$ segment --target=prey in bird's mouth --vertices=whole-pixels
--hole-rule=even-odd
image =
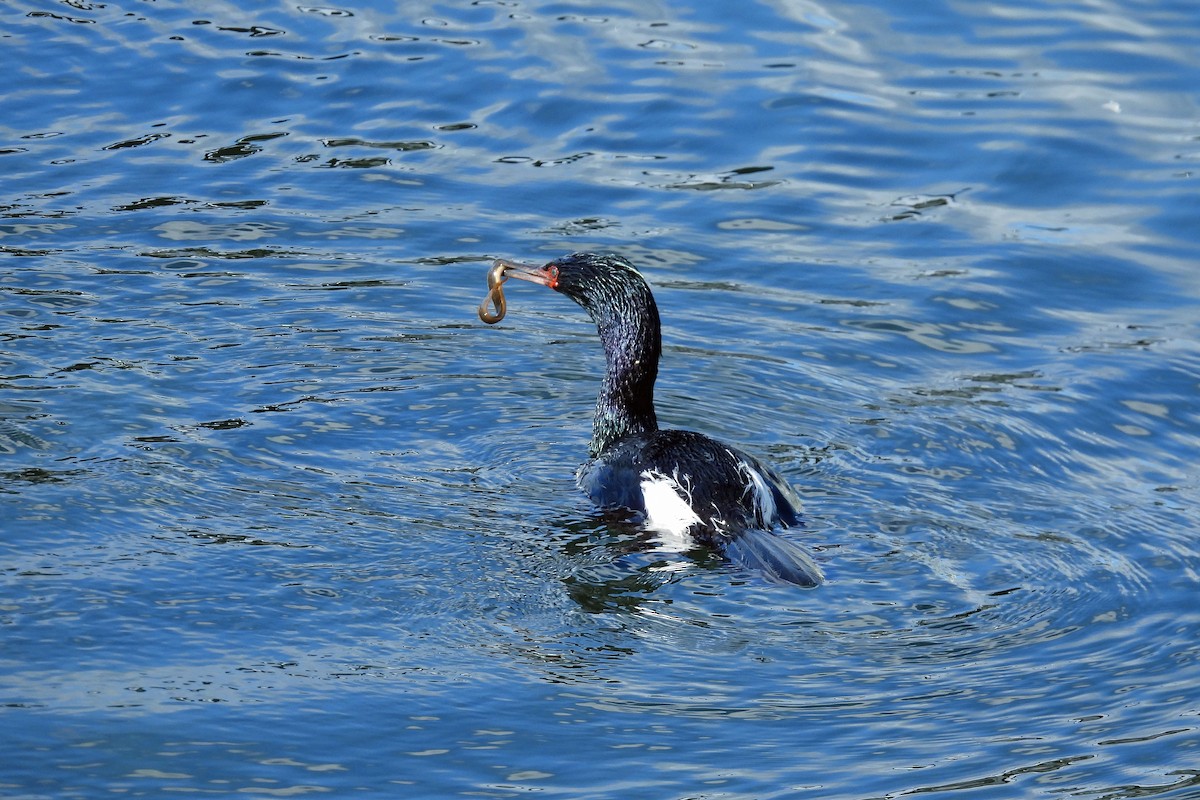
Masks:
[[[488,275],[488,293],[479,306],[478,314],[481,320],[488,324],[494,324],[502,320],[506,313],[506,303],[502,286],[509,276],[557,289],[558,267],[551,268],[534,266],[504,259],[496,259]],[[494,306],[494,313],[488,306]]]
[[[488,293],[479,306],[478,313],[481,320],[488,324],[495,324],[502,320],[506,313],[506,303],[503,292],[502,285],[508,277],[504,274],[509,262],[497,258],[488,274]],[[489,303],[494,305],[495,310],[494,314],[489,308]]]

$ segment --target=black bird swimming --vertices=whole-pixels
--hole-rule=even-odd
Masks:
[[[510,277],[541,284],[568,296],[587,311],[597,326],[608,365],[596,405],[589,460],[578,470],[578,484],[600,508],[625,508],[643,515],[647,527],[673,538],[687,550],[694,541],[719,551],[732,561],[760,571],[771,580],[809,587],[822,582],[821,570],[803,548],[771,531],[799,524],[798,497],[776,473],[746,453],[694,431],[659,429],[655,413],[653,395],[661,351],[660,316],[649,285],[628,260],[614,254],[576,253],[537,267],[499,259],[488,280],[491,292],[479,311],[484,321],[496,322],[504,315],[502,280]],[[497,314],[485,313],[489,299],[496,304]]]

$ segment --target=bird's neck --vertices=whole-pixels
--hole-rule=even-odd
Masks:
[[[648,290],[644,298],[634,298],[632,308],[616,309],[617,313],[595,319],[606,356],[606,373],[597,401],[590,452],[594,458],[617,441],[631,435],[651,432],[658,429],[653,396],[661,348],[659,315]]]

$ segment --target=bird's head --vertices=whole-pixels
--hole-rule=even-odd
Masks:
[[[628,260],[616,254],[581,252],[559,258],[540,266],[531,265],[502,259],[497,262],[504,265],[503,275],[547,286],[569,297],[588,311],[598,323],[612,312],[633,305],[638,306],[653,305],[649,287],[644,279]]]

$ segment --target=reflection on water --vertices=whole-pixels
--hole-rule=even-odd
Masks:
[[[3,11],[13,64],[0,129],[0,498],[4,703],[10,742],[0,781],[14,797],[88,797],[115,792],[520,796],[533,790],[585,796],[860,797],[967,794],[1183,797],[1196,790],[1196,478],[1200,354],[1195,317],[1196,20],[1183,7],[883,7],[764,1],[730,11],[623,3],[588,6],[506,2],[244,9],[230,4],[9,4]],[[829,580],[816,592],[790,593],[702,553],[661,554],[628,522],[598,515],[575,490],[603,355],[578,307],[537,287],[514,287],[502,326],[475,322],[490,257],[539,258],[584,248],[620,249],[654,283],[667,337],[657,396],[662,420],[744,445],[786,473],[807,502],[805,528],[788,532],[813,550]]]

